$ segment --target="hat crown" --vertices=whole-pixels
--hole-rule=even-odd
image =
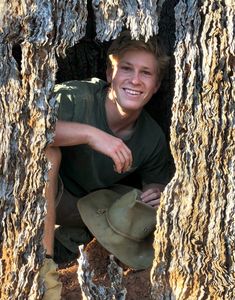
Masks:
[[[142,202],[138,201],[138,191],[134,190],[120,197],[120,193],[106,189],[100,189],[102,190],[95,191],[79,199],[77,204],[82,218],[87,227],[102,245],[122,262],[131,267],[138,270],[147,268],[152,264],[154,256],[153,243],[153,236],[152,232],[154,231],[156,222],[156,210]]]
[[[109,224],[111,228],[119,234],[133,240],[138,241],[142,241],[154,230],[156,222],[155,219],[155,210],[151,207],[137,200],[138,198],[138,190],[132,190],[132,191],[124,195],[114,202],[109,208],[106,213],[106,217]]]

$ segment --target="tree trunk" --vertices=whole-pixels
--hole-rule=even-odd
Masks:
[[[234,100],[234,86],[232,86],[232,74],[234,66],[234,39],[233,26],[234,6],[231,1],[192,1],[180,0],[175,10],[176,27],[175,68],[176,84],[172,110],[171,141],[171,148],[176,168],[175,176],[168,185],[163,195],[161,205],[157,215],[157,226],[154,245],[155,249],[155,258],[151,276],[153,299],[217,299],[235,299],[235,228],[234,224],[235,204],[234,200],[235,190],[235,164],[234,125],[235,121]]]
[[[55,121],[55,101],[51,94],[54,86],[57,67],[56,56],[65,55],[66,48],[75,44],[85,35],[85,28],[87,17],[87,0],[55,1],[39,0],[3,0],[0,4],[0,26],[1,30],[0,41],[0,118],[1,122],[0,131],[1,140],[0,149],[0,164],[1,168],[0,179],[0,216],[1,220],[0,231],[0,273],[1,281],[0,296],[1,300],[40,299],[43,293],[43,288],[38,279],[38,272],[44,257],[44,251],[42,245],[43,222],[45,214],[45,202],[43,194],[47,178],[48,167],[43,153],[46,145],[52,141]],[[121,30],[125,23],[135,37],[143,33],[147,38],[157,31],[156,3],[151,7],[151,0],[141,1],[115,1],[92,1],[97,20],[97,34],[99,39],[103,41],[115,37]],[[16,61],[12,54],[15,46],[19,47],[21,56]],[[117,23],[113,17],[116,11],[118,15]]]
[[[122,29],[125,26],[130,29],[131,33],[134,38],[137,38],[141,35],[145,36],[147,41],[154,33],[158,33],[159,16],[161,12],[162,6],[165,0],[158,0],[154,1],[150,0],[129,0],[125,1],[119,0],[114,1],[112,0],[92,0],[93,8],[96,18],[96,28],[97,38],[101,41],[108,41],[113,38],[116,38],[118,34]]]
[[[0,26],[2,30],[0,39],[0,134],[1,138],[0,151],[0,164],[1,168],[0,179],[0,217],[1,221],[0,230],[0,253],[1,257],[0,266],[0,275],[1,281],[0,300],[40,299],[43,293],[43,289],[38,279],[38,271],[42,263],[44,252],[41,242],[45,212],[45,203],[43,195],[47,174],[47,166],[43,151],[45,147],[53,138],[53,126],[55,122],[55,102],[51,95],[54,84],[57,67],[55,52],[63,54],[67,45],[72,45],[85,34],[86,14],[86,6],[84,7],[81,0],[78,6],[75,1],[71,2],[61,1],[14,1],[2,2],[1,9]],[[20,44],[22,54],[21,67],[17,64],[11,53],[15,42]]]
[[[234,149],[232,128],[234,121],[231,76],[233,29],[232,18],[233,14],[231,1],[225,0],[212,3],[207,1],[199,5],[198,1],[179,1],[176,12],[176,81],[171,132],[171,145],[176,167],[176,173],[163,196],[162,205],[158,212],[157,227],[155,242],[156,256],[152,272],[153,292],[153,299],[234,299],[234,233],[233,216],[235,209],[233,201],[234,189]],[[5,0],[0,3],[0,118],[1,122],[0,131],[1,140],[0,149],[0,219],[0,273],[1,281],[0,296],[1,300],[40,299],[43,293],[42,285],[38,280],[38,272],[44,256],[43,248],[41,244],[45,209],[43,193],[47,178],[47,165],[43,152],[45,147],[53,138],[53,127],[55,123],[55,100],[51,97],[57,68],[56,55],[65,55],[65,49],[79,41],[84,36],[87,16],[87,1]],[[164,0],[108,1],[97,0],[92,2],[97,24],[97,36],[103,42],[117,36],[124,25],[131,30],[133,36],[145,35],[146,39],[158,31],[158,20]],[[16,44],[20,46],[22,55],[20,66],[11,54]]]

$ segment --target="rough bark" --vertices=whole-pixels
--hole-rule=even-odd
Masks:
[[[82,292],[82,299],[87,300],[125,300],[127,292],[125,287],[123,285],[123,270],[114,260],[114,256],[110,254],[110,263],[107,268],[107,272],[109,277],[109,282],[110,282],[109,286],[110,287],[96,284],[93,280],[94,272],[90,267],[86,252],[83,250],[83,246],[79,246],[80,256],[78,262],[78,279]]]
[[[137,38],[141,35],[145,36],[147,41],[149,37],[158,32],[158,23],[161,10],[164,0],[155,0],[157,1],[147,0],[144,1],[140,0],[129,0],[125,1],[121,0],[106,0],[92,0],[93,7],[96,17],[96,30],[98,39],[102,41],[107,41],[112,38],[116,38],[118,34],[124,26],[130,29],[133,37]]]
[[[152,272],[153,299],[234,299],[234,241],[235,231],[233,219],[235,208],[233,200],[234,194],[234,93],[231,81],[232,66],[234,62],[233,9],[232,2],[228,0],[212,1],[182,1],[177,6],[175,17],[176,21],[176,81],[171,132],[171,147],[176,165],[176,174],[164,193],[161,207],[158,212],[155,242],[155,260]],[[51,97],[57,66],[55,55],[64,55],[67,47],[75,44],[84,36],[87,13],[86,1],[5,0],[0,3],[0,133],[1,138],[0,151],[0,255],[1,299],[40,299],[44,289],[38,281],[38,271],[43,259],[43,249],[41,244],[45,203],[43,196],[47,174],[47,165],[43,152],[44,146],[53,139],[53,128],[55,121],[55,101]],[[94,1],[93,5],[97,21],[97,36],[102,42],[116,37],[124,25],[130,29],[134,37],[144,34],[147,38],[158,31],[158,19],[164,1]],[[19,44],[23,53],[20,67],[12,55],[12,50],[15,44]]]
[[[0,28],[1,26],[0,45],[0,117],[1,121],[0,134],[1,138],[0,151],[0,187],[0,217],[2,221],[0,228],[0,274],[1,280],[0,299],[40,299],[43,293],[43,288],[38,279],[38,271],[42,263],[44,252],[41,244],[44,218],[45,214],[45,203],[43,194],[47,178],[47,165],[43,151],[45,147],[53,138],[53,127],[55,123],[55,101],[51,96],[54,84],[57,67],[56,56],[65,55],[65,49],[75,44],[84,36],[87,14],[87,0],[77,1],[16,0],[10,1],[1,1]],[[130,28],[133,35],[141,33],[148,37],[157,31],[157,21],[153,18],[157,3],[149,1],[137,1],[131,8],[129,2],[125,2],[125,18],[123,24]],[[117,35],[117,30],[105,24],[107,30],[97,35],[100,40],[106,40]],[[106,13],[102,5],[96,10],[97,16],[97,29],[102,23],[102,13],[104,17]],[[12,54],[15,45],[21,48],[21,56],[18,63]],[[107,37],[107,31],[112,32]],[[159,1],[159,6],[163,1]]]
[[[235,228],[234,224],[235,204],[234,200],[235,190],[235,146],[234,123],[235,123],[233,74],[234,62],[234,36],[233,27],[234,7],[231,1],[188,1],[180,0],[175,10],[176,27],[175,68],[176,83],[172,112],[171,139],[171,148],[177,172],[167,187],[162,198],[161,206],[157,215],[157,227],[155,235],[155,258],[152,270],[152,293],[153,299],[217,299],[235,299]]]
[[[1,221],[0,230],[0,274],[1,282],[0,299],[39,299],[44,291],[38,280],[38,270],[43,261],[44,252],[41,244],[43,225],[43,221],[45,214],[45,202],[43,196],[47,173],[47,165],[43,152],[46,144],[53,139],[53,126],[55,122],[55,101],[51,96],[57,68],[55,53],[64,54],[66,47],[75,43],[85,34],[86,14],[86,2],[68,1],[14,1],[2,2],[1,12],[0,59],[0,134],[1,138],[0,151],[0,217]],[[21,66],[17,65],[12,53],[12,49],[15,43],[20,44],[22,55]]]

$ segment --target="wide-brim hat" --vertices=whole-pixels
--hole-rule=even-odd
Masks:
[[[102,246],[110,252],[122,262],[132,268],[138,270],[147,268],[152,265],[154,254],[153,245],[153,233],[156,223],[156,210],[142,202],[138,201],[138,191],[134,189],[122,196],[111,190],[103,189],[91,193],[79,199],[77,205],[83,221],[91,232]]]

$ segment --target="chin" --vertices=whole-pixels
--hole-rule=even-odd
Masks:
[[[142,105],[136,101],[132,100],[130,101],[124,101],[124,103],[120,103],[123,108],[123,109],[134,110],[138,110],[142,108],[144,106]]]
[[[133,106],[135,107],[131,106],[126,107],[128,106],[124,107],[122,107],[122,110],[126,112],[137,112],[142,110],[143,108],[144,107],[140,107],[138,106],[139,107]]]

